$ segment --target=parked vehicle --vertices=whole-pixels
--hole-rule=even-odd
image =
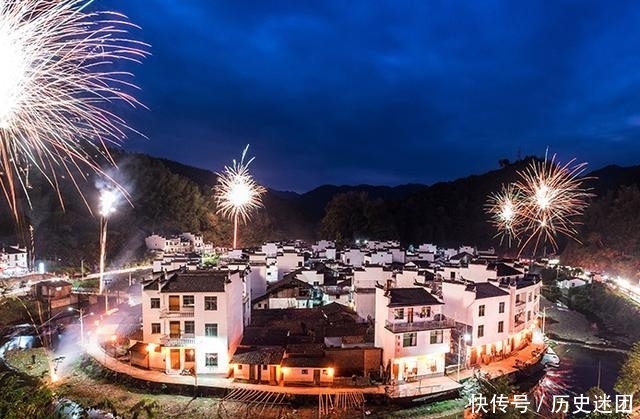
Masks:
[[[552,348],[548,347],[543,355],[541,360],[541,364],[546,367],[551,367],[555,368],[559,367],[560,363],[560,359],[556,353],[554,352]]]

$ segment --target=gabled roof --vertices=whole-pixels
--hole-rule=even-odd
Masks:
[[[413,287],[415,288],[391,288],[388,290],[389,302],[388,307],[417,306],[435,305],[444,304],[423,288]]]
[[[229,279],[229,273],[225,271],[214,271],[204,270],[202,271],[190,271],[174,273],[165,283],[161,285],[161,293],[201,292],[224,292],[226,283]],[[146,288],[152,284],[149,284]]]

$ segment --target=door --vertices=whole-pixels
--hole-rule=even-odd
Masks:
[[[408,323],[412,323],[413,321],[414,312],[414,308],[413,307],[409,307],[407,311],[407,321]]]
[[[180,338],[180,322],[178,321],[171,321],[170,324],[170,338]]]
[[[257,366],[252,364],[250,364],[249,367],[249,379],[252,383],[256,378],[256,374],[255,371]]]
[[[314,369],[313,376],[314,383],[315,385],[319,385],[320,384],[320,380],[321,370],[317,369]]]
[[[171,369],[176,370],[180,370],[180,350],[178,349],[171,349],[170,352],[170,358],[171,366],[170,364]]]
[[[269,368],[270,372],[269,379],[270,377],[270,382],[272,381],[276,384],[278,384],[276,366],[270,366]]]
[[[180,309],[180,297],[177,295],[173,295],[169,296],[169,310],[172,311],[179,311]]]

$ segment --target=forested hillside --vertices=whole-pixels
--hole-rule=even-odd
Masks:
[[[526,159],[484,174],[432,185],[405,185],[396,187],[360,186],[322,186],[304,194],[268,190],[263,199],[264,207],[256,212],[249,224],[240,228],[240,245],[252,246],[268,240],[328,238],[348,242],[358,238],[399,240],[405,245],[431,242],[446,246],[464,244],[482,247],[493,246],[515,254],[515,249],[501,248],[484,210],[487,195],[515,179],[518,171],[526,166]],[[209,171],[143,155],[123,153],[115,156],[119,167],[112,174],[129,193],[128,200],[120,202],[108,225],[108,260],[113,264],[144,255],[144,237],[152,233],[167,235],[187,231],[202,233],[206,240],[222,246],[230,245],[232,230],[230,222],[216,215],[213,194],[216,175]],[[563,259],[572,264],[593,266],[608,270],[617,269],[631,277],[640,271],[640,212],[640,167],[623,168],[612,166],[593,173],[587,184],[596,194],[585,214],[578,238],[581,243],[562,241]],[[66,264],[79,265],[81,258],[90,267],[98,260],[99,217],[88,209],[97,207],[100,184],[99,178],[80,183],[85,202],[70,182],[62,183],[63,211],[55,191],[35,174],[30,181],[31,210],[25,211],[24,222],[18,230],[6,210],[0,221],[6,244],[20,243],[28,247],[33,243],[37,259],[57,259]],[[33,236],[28,235],[29,225],[33,226]],[[16,241],[16,231],[22,233]]]

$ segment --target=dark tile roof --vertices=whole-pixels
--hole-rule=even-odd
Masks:
[[[289,328],[267,327],[259,327],[249,326],[244,329],[241,344],[243,346],[247,346],[251,347],[260,346],[280,346],[284,348],[289,342]]]
[[[388,307],[414,306],[433,305],[444,304],[437,299],[423,288],[413,287],[415,288],[392,288],[388,289],[389,301]]]
[[[497,265],[496,263],[496,276],[499,277],[514,276],[521,275],[524,273],[506,264],[502,263],[498,263]]]
[[[235,364],[264,365],[280,365],[284,355],[284,348],[280,347],[271,348],[267,347],[261,348],[238,348],[231,359],[230,363]]]
[[[225,271],[212,271],[204,270],[202,271],[196,271],[178,272],[172,275],[161,287],[161,293],[180,292],[225,292],[225,284],[229,278],[229,273]]]
[[[305,368],[307,367],[312,368],[327,368],[332,366],[333,364],[332,360],[324,357],[324,356],[318,357],[320,356],[290,356],[282,360],[282,367]]]
[[[490,283],[486,282],[480,282],[475,284],[476,299],[480,299],[496,297],[509,295],[509,292],[506,291]]]

